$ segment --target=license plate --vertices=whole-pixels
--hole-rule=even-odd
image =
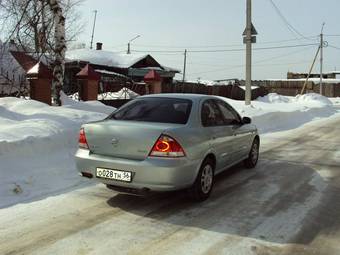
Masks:
[[[132,172],[119,170],[110,169],[102,168],[97,168],[96,171],[96,176],[100,178],[103,178],[115,180],[126,182],[131,182],[132,174]]]

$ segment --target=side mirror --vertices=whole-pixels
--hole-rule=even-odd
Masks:
[[[250,124],[251,122],[251,118],[247,117],[243,117],[242,119],[242,123],[245,124]]]

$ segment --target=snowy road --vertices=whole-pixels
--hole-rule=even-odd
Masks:
[[[21,204],[0,210],[0,254],[183,254],[340,254],[340,135],[340,117],[309,124],[292,131],[269,135],[263,138],[261,159],[256,170],[247,170],[242,167],[236,167],[217,177],[217,183],[210,199],[202,204],[193,204],[180,192],[157,195],[145,198],[113,193],[99,184],[27,204]]]

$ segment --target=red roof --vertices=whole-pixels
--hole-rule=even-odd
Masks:
[[[52,79],[53,75],[51,70],[45,65],[40,61],[35,65],[34,65],[31,69],[27,71],[27,77],[30,78],[37,78],[48,79]]]
[[[31,56],[25,53],[26,52],[15,51],[11,51],[12,56],[16,59],[16,60],[26,72],[29,71],[32,67],[38,63],[38,61]]]
[[[95,71],[88,63],[81,71],[76,74],[77,78],[81,79],[94,80],[100,80],[100,75],[96,72]]]
[[[154,70],[150,70],[144,77],[144,82],[149,82],[162,81],[162,79],[158,73]]]

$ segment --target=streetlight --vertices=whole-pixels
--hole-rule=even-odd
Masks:
[[[140,35],[137,35],[137,36],[131,39],[128,43],[128,45],[127,54],[131,54],[130,49],[130,43],[136,39],[140,37]]]

